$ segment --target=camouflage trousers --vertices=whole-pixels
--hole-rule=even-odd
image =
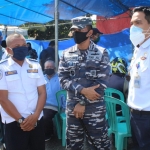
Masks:
[[[97,147],[97,149],[96,149],[93,147],[91,142],[86,135],[86,140],[88,141],[90,148],[90,150],[109,150],[110,148],[110,143],[107,132],[107,124],[105,118],[106,109],[105,108],[104,102],[95,102],[97,103],[92,103],[88,105],[86,105],[83,121],[84,125],[85,125],[88,132],[94,143],[95,147]],[[72,112],[77,102],[76,102],[72,100],[71,101],[67,101],[67,143],[67,150],[83,150],[84,148],[84,138],[85,133],[83,127],[80,122],[79,119],[75,118],[74,114]]]

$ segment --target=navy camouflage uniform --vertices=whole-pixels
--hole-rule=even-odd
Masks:
[[[84,135],[84,129],[80,123],[79,119],[75,118],[74,113],[73,115],[73,110],[75,106],[80,100],[84,100],[86,103],[84,116],[83,121],[87,129],[89,134],[93,140],[94,144],[97,148],[97,150],[108,150],[110,146],[110,142],[107,135],[107,126],[105,118],[106,108],[105,109],[104,97],[103,97],[110,71],[110,67],[108,54],[106,50],[100,46],[96,45],[91,41],[88,50],[79,50],[76,45],[71,47],[64,51],[60,61],[59,71],[59,75],[61,86],[68,91],[67,96],[67,111],[66,109],[67,117],[67,148],[71,150],[82,150],[84,146],[83,147]],[[101,95],[100,99],[93,101],[88,100],[84,96],[80,94],[81,90],[85,88],[89,87],[100,84],[100,88],[94,89]],[[92,148],[92,144],[89,139],[88,142]]]

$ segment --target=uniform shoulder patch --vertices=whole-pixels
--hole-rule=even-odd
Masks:
[[[7,59],[3,59],[5,60],[1,60],[0,63],[1,64],[9,60]]]
[[[33,59],[29,58],[29,61],[38,62],[38,60]]]

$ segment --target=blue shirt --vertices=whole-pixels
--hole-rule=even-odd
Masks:
[[[56,74],[51,78],[49,79],[47,75],[44,76],[46,81],[47,81],[46,88],[47,96],[46,103],[44,108],[47,108],[52,109],[57,111],[58,110],[57,107],[58,105],[56,97],[56,91],[57,93],[60,89],[61,90],[60,82],[59,81],[58,74]],[[65,102],[62,102],[60,103],[62,108],[65,108]]]

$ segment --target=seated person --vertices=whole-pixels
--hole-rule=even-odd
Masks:
[[[127,64],[125,60],[121,58],[117,57],[113,60],[112,60],[110,64],[111,64],[112,72],[112,73],[109,78],[108,86],[109,88],[113,88],[118,90],[122,92],[123,93],[125,98],[126,98],[126,95],[128,92],[127,86],[128,87],[127,85],[125,90],[124,86],[125,88],[125,84],[129,83],[128,82],[126,79],[127,68]],[[119,98],[118,95],[113,95],[113,97],[118,98]],[[121,109],[117,107],[117,112],[119,113],[120,110]]]
[[[100,38],[103,33],[98,30],[97,28],[93,28],[93,33],[91,37],[91,39],[96,45],[100,40]]]
[[[1,42],[1,46],[3,49],[3,54],[1,60],[3,60],[9,58],[10,55],[8,53],[6,49],[7,45],[6,44],[6,40],[4,40]]]
[[[39,58],[38,57],[36,50],[32,48],[31,43],[29,41],[27,44],[28,49],[28,53],[27,58],[35,59]]]
[[[44,65],[45,80],[47,81],[46,87],[47,97],[45,106],[43,110],[44,116],[44,121],[45,137],[45,141],[46,141],[50,140],[53,134],[53,124],[52,117],[53,119],[58,110],[58,105],[56,97],[56,92],[57,92],[62,89],[61,88],[59,80],[58,75],[55,71],[55,64],[53,60],[47,59]],[[61,106],[64,111],[66,106],[66,104],[65,106],[66,100],[62,99]]]

